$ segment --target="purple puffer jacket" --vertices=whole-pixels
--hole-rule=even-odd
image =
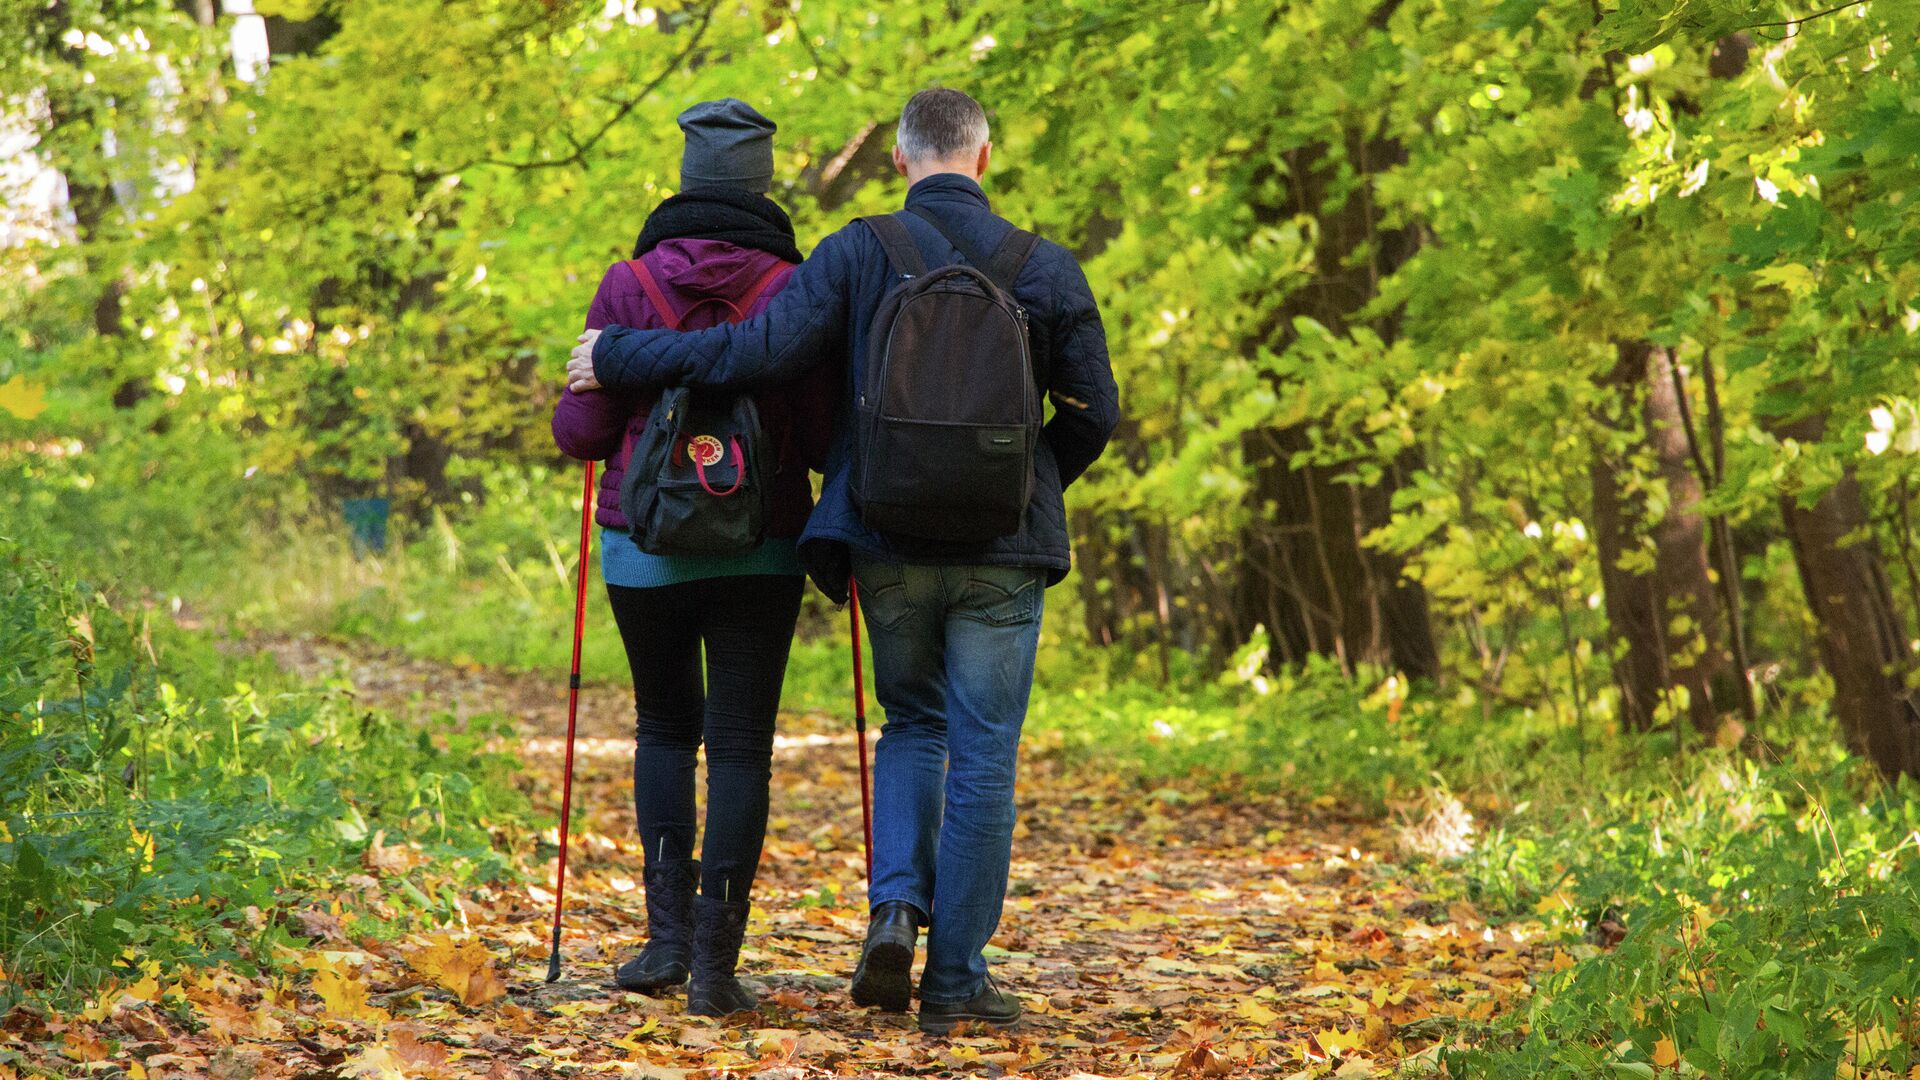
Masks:
[[[821,364],[781,392],[755,395],[769,447],[779,451],[779,462],[770,482],[767,508],[769,537],[798,537],[813,505],[807,469],[822,470],[829,445],[838,386],[832,365]],[[695,304],[713,298],[736,302],[782,260],[772,254],[715,240],[682,238],[666,240],[642,257],[671,307],[685,317],[681,329],[703,328],[725,321],[732,313],[724,303]],[[630,525],[619,509],[620,488],[637,437],[644,429],[657,393],[629,397],[607,389],[578,393],[564,390],[551,421],[557,447],[572,458],[607,462],[599,487],[595,520],[603,527],[626,530]],[[656,310],[631,268],[623,262],[608,267],[589,309],[585,327],[596,330],[611,324],[641,328],[664,328],[667,324]],[[776,274],[745,314],[758,315],[791,278],[791,269]]]

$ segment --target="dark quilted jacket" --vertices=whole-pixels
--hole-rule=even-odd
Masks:
[[[943,544],[883,536],[865,528],[849,491],[850,434],[847,408],[838,409],[822,492],[802,536],[802,556],[817,584],[835,600],[845,600],[849,549],[886,561],[921,563],[977,563],[1043,567],[1057,583],[1072,566],[1063,492],[1102,452],[1119,419],[1117,393],[1098,310],[1082,271],[1066,249],[1043,240],[1015,283],[1014,296],[1030,313],[1036,367],[1044,373],[1052,412],[1039,447],[1034,491],[1020,532],[984,545]],[[819,366],[844,366],[841,384],[847,399],[863,377],[869,328],[893,279],[884,252],[869,228],[856,221],[825,239],[761,315],[737,324],[682,334],[614,325],[606,328],[593,351],[596,377],[605,387],[625,392],[678,384],[746,389],[782,383]],[[979,184],[957,174],[939,174],[916,183],[907,196],[908,207],[923,207],[981,251],[995,250],[1012,225],[993,214]],[[905,220],[931,266],[965,261],[934,227],[908,214]]]

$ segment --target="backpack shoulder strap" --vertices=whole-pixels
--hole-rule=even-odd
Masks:
[[[743,321],[761,296],[781,272],[795,265],[781,260],[776,260],[735,304],[736,321]]]
[[[777,261],[758,278],[743,296],[736,301],[717,296],[702,298],[685,312],[676,314],[670,306],[663,291],[642,260],[628,260],[629,266],[667,328],[678,331],[691,311],[707,303],[720,303],[731,311],[733,322],[743,321],[754,304],[778,274],[794,265],[783,260]]]
[[[718,304],[726,307],[732,316],[727,321],[735,323],[745,321],[752,307],[774,278],[783,270],[793,265],[780,260],[761,275],[739,299],[730,299],[720,296],[709,296],[696,301],[685,314],[690,314],[695,309],[707,304]],[[683,313],[682,322],[686,319]]]
[[[974,245],[964,242],[965,238],[952,233],[941,223],[939,219],[923,206],[910,207],[907,211],[929,224],[956,249],[959,250],[969,265],[984,270],[986,263]]]
[[[1010,296],[1021,271],[1037,247],[1040,238],[1033,233],[1015,226],[982,268],[984,273]]]
[[[1015,226],[994,252],[985,256],[962,236],[948,230],[937,217],[923,207],[914,207],[909,210],[932,226],[967,259],[968,264],[978,269],[1003,291],[1011,295],[1014,283],[1040,238]]]
[[[925,261],[904,224],[894,214],[869,216],[858,219],[872,230],[882,245],[895,272],[905,276],[923,276],[927,271]]]
[[[626,265],[636,278],[659,316],[668,329],[679,330],[683,316],[676,313],[668,302],[663,292],[643,260],[639,259],[626,260]]]

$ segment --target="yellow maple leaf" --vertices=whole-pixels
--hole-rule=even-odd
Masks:
[[[460,997],[462,1003],[471,1006],[484,1005],[506,994],[506,985],[498,974],[492,954],[478,941],[456,942],[448,935],[440,934],[429,938],[426,947],[408,955],[407,962],[417,972]]]
[[[140,1001],[149,1002],[159,1002],[164,994],[156,976],[150,972],[136,982],[121,991],[124,996]]]
[[[1652,1057],[1653,1063],[1658,1067],[1665,1068],[1674,1066],[1678,1062],[1679,1058],[1676,1047],[1670,1039],[1662,1038],[1655,1045]]]
[[[1366,1037],[1362,1031],[1342,1031],[1332,1028],[1324,1028],[1310,1037],[1311,1041],[1316,1044],[1321,1052],[1329,1056],[1341,1056],[1352,1051],[1363,1051],[1366,1046]]]
[[[327,1015],[339,1019],[384,1023],[391,1019],[391,1014],[369,1003],[367,987],[334,964],[317,965],[312,985],[315,992],[321,999]]]
[[[649,1017],[644,1024],[631,1030],[627,1035],[610,1043],[615,1047],[634,1052],[646,1051],[650,1046],[645,1038],[659,1029],[658,1017]]]
[[[1239,1015],[1257,1025],[1270,1026],[1277,1022],[1279,1018],[1278,1014],[1257,1001],[1250,999],[1245,999],[1240,1002],[1236,1010]]]
[[[20,374],[0,384],[0,410],[23,420],[33,420],[45,410],[44,388],[29,382]]]

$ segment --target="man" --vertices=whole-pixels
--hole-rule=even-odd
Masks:
[[[926,963],[920,980],[920,1028],[941,1035],[963,1021],[1008,1026],[1020,1017],[1019,999],[996,988],[982,955],[1002,912],[1011,847],[1018,742],[1030,692],[1045,589],[1071,569],[1063,492],[1100,455],[1118,421],[1117,395],[1098,312],[1083,274],[1067,250],[1041,240],[1012,281],[1011,295],[1027,314],[1033,366],[1054,409],[1035,450],[1032,493],[1017,532],[989,542],[966,544],[908,538],[868,529],[852,494],[850,400],[838,423],[821,496],[801,540],[801,557],[824,592],[843,601],[850,569],[860,591],[872,644],[876,695],[887,717],[875,754],[875,832],[870,927],[851,989],[855,1002],[903,1012],[909,1006],[912,963],[920,925],[928,926]],[[572,388],[630,390],[676,385],[737,389],[784,382],[822,360],[845,360],[850,388],[864,385],[870,330],[887,292],[902,282],[874,229],[857,221],[825,239],[760,317],[685,335],[612,326],[583,335],[568,366]],[[893,158],[910,183],[902,221],[929,268],[967,262],[961,251],[996,252],[1015,227],[993,214],[979,182],[992,157],[986,115],[977,102],[957,90],[932,89],[915,95],[902,111]]]

